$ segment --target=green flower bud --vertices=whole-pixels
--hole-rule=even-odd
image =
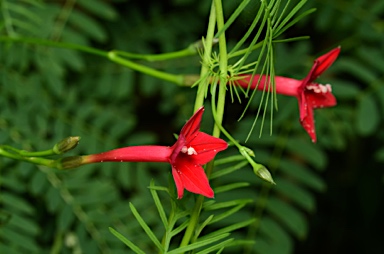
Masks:
[[[262,167],[255,168],[254,166],[254,172],[257,176],[266,181],[270,183],[275,185],[276,184],[273,179],[270,173],[265,167],[261,165]]]
[[[255,157],[255,154],[253,150],[247,147],[244,147],[243,145],[244,151],[245,152],[252,157]]]
[[[74,148],[78,145],[80,138],[81,137],[75,136],[73,137],[68,137],[62,140],[56,144],[55,145],[53,148],[54,153],[58,154],[62,154]]]

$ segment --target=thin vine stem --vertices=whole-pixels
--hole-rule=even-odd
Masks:
[[[182,75],[171,74],[166,72],[159,71],[155,69],[142,65],[121,57],[117,55],[114,51],[112,51],[108,53],[108,59],[112,61],[121,65],[140,72],[154,77],[174,83],[181,86],[183,85],[184,76]]]
[[[186,230],[183,238],[179,247],[183,247],[188,245],[192,238],[197,224],[198,224],[204,198],[203,196],[199,196],[196,200],[195,205],[192,212],[190,222]],[[219,37],[219,51],[220,61],[219,65],[220,71],[220,82],[225,85],[227,81],[227,61],[228,61],[225,35],[224,31]],[[213,31],[214,26],[212,23],[214,22],[213,15],[217,16],[216,17],[217,28],[219,31],[224,28],[224,16],[223,11],[222,4],[221,0],[214,0],[211,9],[211,15],[209,21],[210,22],[208,28],[212,30],[208,30],[207,34]],[[219,87],[219,95],[217,103],[217,108],[218,108],[216,117],[220,126],[223,118],[224,111],[226,91],[226,86],[224,85]],[[200,82],[199,89],[195,103],[195,108],[203,104],[205,92],[204,93],[205,89],[204,85],[208,83]],[[209,177],[213,171],[214,163],[212,160],[211,162],[207,164],[206,171],[207,176]],[[213,131],[213,136],[218,137],[220,136],[220,128],[215,125]],[[208,41],[208,45],[212,45],[212,41]],[[209,55],[205,55],[205,57],[210,57],[210,53]],[[209,80],[204,81],[209,83]]]
[[[57,165],[56,160],[42,158],[34,156],[24,156],[18,153],[17,153],[12,149],[9,149],[9,147],[0,146],[0,156],[1,156],[16,160],[28,162],[33,164],[46,166],[52,168],[57,168]],[[41,156],[41,153],[36,155]],[[12,150],[12,152],[8,151]],[[16,150],[18,149],[13,148]]]
[[[162,61],[189,56],[192,56],[197,54],[197,47],[195,42],[194,44],[192,44],[186,48],[178,51],[171,52],[158,54],[140,54],[123,51],[117,50],[114,51],[116,54],[127,58],[134,59],[143,60],[151,62],[156,61]]]
[[[228,68],[228,55],[226,44],[225,31],[219,37],[219,59],[220,81],[221,84],[226,84],[228,79],[228,74],[227,76]],[[217,123],[214,127],[213,136],[218,137],[220,136],[220,128],[216,125],[221,125],[222,123],[224,112],[226,92],[227,88],[226,85],[219,86],[219,91],[217,105],[217,116],[216,114]],[[221,0],[214,0],[216,10],[217,20],[217,27],[219,31],[224,28],[224,15]]]
[[[0,37],[0,42],[14,42],[41,45],[60,48],[70,49],[87,53],[99,56],[107,59],[113,62],[145,74],[167,81],[171,82],[180,86],[185,86],[186,81],[184,75],[178,75],[160,71],[150,67],[132,61],[122,56],[130,56],[134,55],[134,58],[139,58],[139,54],[135,54],[126,52],[118,51],[105,51],[91,47],[76,44],[39,39],[32,38],[18,37]],[[155,57],[155,55],[142,55],[141,59],[151,59],[156,58],[158,60],[166,60],[171,58],[182,57],[186,56],[191,55],[191,45],[187,49],[176,52],[172,52],[164,54],[160,54],[159,56]]]
[[[194,234],[195,229],[198,223],[203,202],[204,202],[204,197],[200,195],[196,199],[194,207],[191,214],[190,222],[187,227],[179,247],[187,246],[191,240]],[[212,2],[207,33],[206,40],[206,44],[203,58],[203,62],[208,63],[210,60],[212,50],[212,46],[214,37],[214,33],[216,24],[216,11],[215,4]],[[207,88],[209,84],[209,78],[207,74],[209,70],[207,64],[202,64],[201,71],[201,77],[208,77],[204,80],[201,80],[199,84],[195,101],[195,105],[194,112],[203,105]],[[211,172],[213,167],[213,163],[208,163],[206,167],[206,172]]]
[[[32,152],[24,150],[20,150],[15,148],[11,146],[5,145],[1,145],[0,148],[1,148],[5,150],[11,151],[20,156],[29,157],[38,157],[55,155],[58,154],[54,152],[53,149],[48,149],[50,150]]]
[[[195,100],[194,111],[196,111],[204,104],[204,100],[206,96],[206,92],[209,85],[210,80],[208,76],[209,71],[208,64],[210,60],[212,52],[212,47],[214,38],[214,34],[216,25],[216,15],[215,6],[213,2],[212,2],[207,32],[206,39],[202,41],[204,46],[203,58],[202,60],[203,62],[200,73],[200,77],[207,77],[201,80],[197,90],[197,94]]]

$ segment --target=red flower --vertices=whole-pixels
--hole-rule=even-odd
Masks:
[[[285,95],[294,96],[298,99],[300,115],[300,122],[311,138],[313,142],[316,142],[316,137],[313,113],[313,109],[327,107],[331,107],[336,105],[336,99],[332,93],[331,86],[330,84],[323,85],[314,82],[321,74],[331,66],[338,56],[340,52],[340,47],[338,47],[321,56],[314,61],[314,64],[308,75],[302,80],[298,80],[290,78],[278,76],[275,76],[275,80],[276,92]],[[241,79],[237,80],[236,84],[246,88],[252,80],[249,88],[262,90],[271,91],[270,78],[264,75],[260,77],[260,75],[243,75]],[[260,81],[258,85],[257,84],[260,78]]]
[[[172,168],[172,173],[176,186],[179,199],[183,197],[184,189],[194,193],[203,195],[209,198],[214,198],[214,193],[209,184],[208,179],[202,166],[213,159],[217,153],[227,148],[228,144],[223,140],[199,131],[204,108],[202,106],[187,122],[182,129],[177,141],[172,147],[162,146],[138,146],[126,147],[113,150],[98,154],[88,155],[82,157],[82,164],[110,161],[121,162],[167,162],[171,164]]]

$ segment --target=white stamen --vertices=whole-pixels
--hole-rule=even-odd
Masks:
[[[311,90],[316,93],[320,93],[324,94],[328,92],[332,92],[332,89],[330,84],[323,85],[321,84],[313,84],[306,86],[307,91],[308,90]]]
[[[194,148],[190,147],[189,149],[188,147],[188,155],[193,155],[191,154],[196,155],[197,155],[197,153]]]
[[[197,155],[197,153],[193,147],[186,148],[188,147],[184,146],[183,146],[181,150],[182,153],[187,153],[189,155]]]

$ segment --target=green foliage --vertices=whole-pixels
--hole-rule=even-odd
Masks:
[[[384,162],[384,136],[380,131],[383,126],[384,96],[384,57],[382,48],[384,26],[381,18],[384,11],[383,1],[302,1],[223,1],[228,22],[225,28],[230,49],[229,62],[236,67],[257,67],[257,72],[301,78],[307,73],[314,58],[331,47],[342,45],[341,58],[319,79],[332,84],[338,107],[315,110],[316,128],[319,140],[316,145],[311,143],[299,123],[295,98],[276,96],[280,109],[273,113],[273,124],[265,120],[264,127],[272,130],[273,135],[249,136],[246,145],[254,150],[256,161],[264,164],[271,172],[277,185],[273,187],[260,181],[237,150],[231,147],[217,157],[211,179],[216,199],[204,200],[199,221],[189,244],[180,248],[180,237],[190,222],[196,195],[188,194],[181,200],[175,199],[169,165],[125,163],[90,165],[77,170],[64,172],[0,158],[0,253],[124,253],[131,250],[137,253],[165,252],[170,253],[294,253],[296,244],[305,241],[310,235],[311,219],[318,210],[317,195],[329,191],[327,175],[346,167],[357,175],[363,212],[373,217],[378,209],[373,198],[380,194],[370,186],[382,187],[382,173],[367,168],[377,169]],[[71,154],[89,154],[123,146],[155,143],[169,145],[173,143],[172,133],[177,131],[190,115],[195,91],[139,74],[102,58],[77,51],[34,44],[0,41],[0,143],[31,151],[47,149],[63,138],[73,135],[82,136],[80,144]],[[95,47],[108,50],[113,49],[149,54],[169,52],[184,48],[205,34],[209,1],[174,0],[164,3],[157,1],[141,2],[92,0],[66,1],[13,1],[1,0],[0,5],[0,36],[16,38],[28,37]],[[229,104],[224,125],[238,141],[245,142],[251,126],[263,128],[253,120],[260,114],[272,114],[274,107],[259,107],[262,94],[256,94],[249,100],[248,111],[242,114],[245,105]],[[148,66],[171,73],[199,73],[198,56],[167,61],[151,62]],[[374,240],[362,234],[362,238],[371,243],[364,250],[374,252]],[[212,120],[205,115],[203,131],[211,130]],[[310,34],[311,39],[299,42],[281,43]],[[348,155],[342,162],[341,152]]]
[[[145,134],[139,130],[134,131],[137,121],[130,105],[122,102],[133,92],[132,87],[126,85],[133,75],[128,71],[117,69],[107,63],[103,65],[101,74],[93,59],[86,59],[84,55],[74,51],[37,46],[1,44],[1,108],[1,143],[13,144],[27,150],[48,148],[60,139],[75,132],[84,137],[80,145],[80,153],[92,153],[135,141],[135,136]],[[55,253],[79,250],[86,253],[103,252],[117,252],[123,248],[108,231],[108,227],[126,219],[127,214],[124,210],[124,198],[119,191],[120,186],[138,193],[142,191],[135,187],[135,177],[139,178],[138,182],[145,181],[146,174],[133,174],[129,169],[130,165],[104,165],[106,170],[100,171],[98,167],[88,167],[81,171],[63,173],[29,166],[24,163],[11,164],[1,160],[1,211],[11,214],[9,222],[2,225],[0,237],[2,252],[17,253],[28,251],[35,253],[41,253],[50,249]],[[107,36],[100,20],[113,18],[117,15],[112,6],[107,6],[103,1],[81,1],[81,9],[71,10],[69,6],[61,6],[56,3],[41,3],[37,6],[30,3],[36,1],[25,1],[24,12],[46,18],[44,28],[26,32],[16,25],[16,19],[26,22],[24,17],[9,11],[11,20],[4,21],[13,25],[0,33],[13,36],[33,35],[41,37],[59,38],[61,34],[64,41],[84,44],[94,40],[104,40]],[[146,135],[142,142],[154,142],[156,138],[152,135]],[[104,102],[113,97],[116,104],[105,107]],[[141,172],[147,172],[145,165],[141,165]],[[45,29],[51,27],[51,34],[47,35]],[[81,21],[83,27],[74,25]],[[115,89],[110,89],[110,84],[114,84]],[[98,6],[100,11],[92,9]],[[97,91],[90,95],[89,91]],[[2,7],[7,3],[3,0]]]
[[[1,2],[1,23],[4,28],[9,36],[17,36],[24,33],[28,34],[36,34],[40,33],[38,27],[42,24],[43,20],[36,12],[41,9],[43,5],[41,1],[26,0],[22,1],[5,1],[7,0]]]
[[[198,253],[207,253],[228,247],[237,245],[233,238],[230,238],[230,232],[249,226],[256,220],[252,219],[241,220],[233,224],[229,224],[225,221],[228,217],[233,218],[234,215],[248,203],[252,203],[252,199],[244,199],[228,201],[208,200],[203,205],[203,212],[206,212],[208,217],[198,225],[193,241],[187,246],[177,248],[175,244],[177,244],[174,239],[180,232],[186,228],[190,221],[189,216],[194,212],[186,206],[190,201],[170,199],[171,204],[170,209],[164,206],[161,196],[169,197],[170,193],[166,187],[158,186],[154,185],[154,181],[152,181],[150,186],[151,194],[158,211],[158,214],[166,232],[161,244],[155,233],[138,211],[133,204],[130,204],[130,209],[143,230],[151,241],[153,248],[147,245],[143,248],[136,246],[133,241],[117,232],[113,229],[110,230],[130,248],[137,253],[147,253],[155,248],[162,253],[183,253],[187,251],[194,250]],[[244,187],[241,183],[235,187],[232,183],[232,187],[228,191]],[[218,192],[222,198],[226,193],[223,190]],[[200,236],[201,232],[209,230],[210,233]],[[218,223],[220,230],[212,230],[211,227],[215,228]],[[218,189],[225,186],[219,186]]]

